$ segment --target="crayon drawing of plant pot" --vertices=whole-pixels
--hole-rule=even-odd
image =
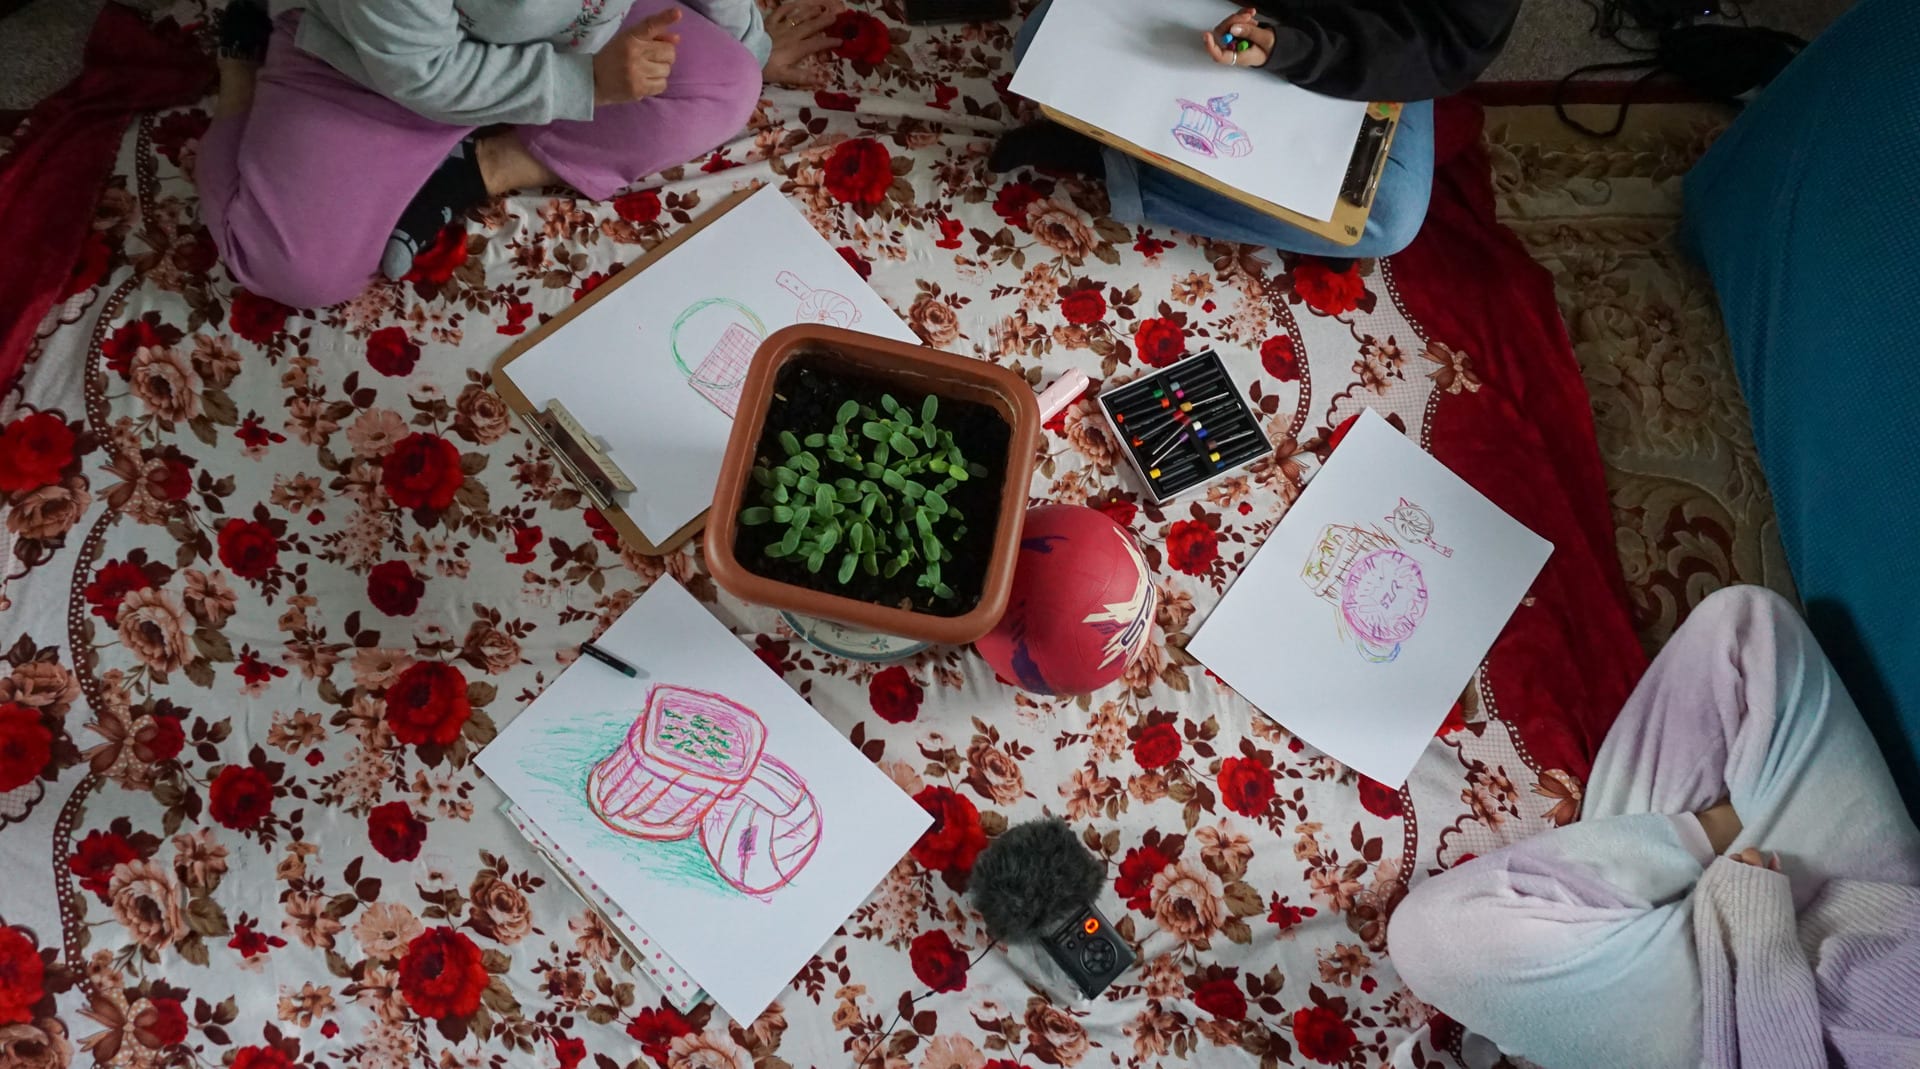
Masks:
[[[1038,438],[1039,414],[1031,387],[1018,374],[981,361],[829,326],[798,325],[776,332],[761,345],[748,372],[705,534],[706,560],[718,585],[743,599],[880,633],[939,643],[967,643],[988,632],[1005,612]]]

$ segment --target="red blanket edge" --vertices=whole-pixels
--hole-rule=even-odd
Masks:
[[[195,101],[207,86],[214,67],[189,34],[169,21],[156,24],[129,9],[110,2],[102,10],[88,39],[82,71],[74,80],[32,110],[21,125],[19,143],[0,163],[0,215],[15,229],[13,247],[35,253],[0,257],[0,393],[14,385],[42,319],[56,302],[65,299],[106,179],[110,176],[127,123],[138,113]]]
[[[1481,136],[1485,111],[1472,99],[1443,100],[1436,114],[1436,170],[1429,216],[1416,242],[1391,261],[1403,308],[1432,340],[1469,355],[1481,388],[1440,394],[1429,424],[1429,447],[1435,456],[1508,513],[1553,544],[1554,554],[1488,655],[1485,669],[1503,719],[1513,725],[1536,765],[1586,777],[1597,748],[1648,663],[1631,620],[1626,584],[1614,542],[1614,524],[1587,391],[1557,304],[1551,275],[1530,257],[1517,236],[1496,220],[1490,161]]]

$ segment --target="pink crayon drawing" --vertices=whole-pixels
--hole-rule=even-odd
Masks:
[[[689,381],[694,390],[712,402],[730,417],[735,415],[747,368],[761,340],[740,324],[730,324],[699,364]]]
[[[675,841],[697,835],[714,870],[728,884],[749,895],[764,896],[790,883],[806,865],[819,845],[823,823],[820,809],[801,775],[764,751],[766,730],[756,713],[718,694],[661,683],[650,691],[646,707],[619,746],[595,765],[587,778],[587,801],[602,822],[623,835],[654,841]]]
[[[1210,98],[1205,105],[1184,99],[1176,100],[1182,111],[1171,134],[1182,148],[1203,156],[1239,158],[1253,152],[1253,143],[1245,131],[1228,119],[1233,101],[1237,99],[1237,92]]]
[[[1429,592],[1422,568],[1391,536],[1375,526],[1364,527],[1334,524],[1324,527],[1301,572],[1301,578],[1315,594],[1335,607],[1342,636],[1352,636],[1362,657],[1373,663],[1388,663],[1399,657],[1403,644],[1413,637],[1429,606]]]
[[[803,779],[787,765],[770,755],[762,757],[753,777],[739,794],[717,801],[701,821],[700,839],[717,872],[730,884],[750,894],[765,894],[789,883],[809,861],[820,843],[821,812]]]
[[[801,301],[795,319],[795,323],[818,323],[846,328],[851,327],[860,320],[861,314],[857,306],[848,298],[836,291],[811,288],[791,272],[782,270],[776,277],[776,283]]]

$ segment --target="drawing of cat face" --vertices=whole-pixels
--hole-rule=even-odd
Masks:
[[[1400,536],[1412,542],[1419,543],[1427,541],[1434,534],[1435,526],[1430,514],[1426,510],[1402,497],[1396,507],[1388,518]]]

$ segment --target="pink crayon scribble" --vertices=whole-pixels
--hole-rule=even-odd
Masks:
[[[605,825],[624,836],[653,841],[678,841],[697,834],[715,872],[730,885],[750,895],[764,896],[792,881],[815,853],[823,830],[820,809],[804,779],[789,766],[763,751],[768,734],[753,710],[712,692],[660,683],[649,692],[647,704],[619,746],[594,766],[587,779],[587,802]]]
[[[1343,635],[1351,635],[1364,659],[1377,664],[1396,660],[1404,642],[1411,638],[1428,609],[1429,593],[1422,567],[1390,535],[1375,526],[1331,524],[1323,528],[1301,572],[1301,579],[1319,597],[1335,606]]]
[[[1363,643],[1381,649],[1392,648],[1396,656],[1399,644],[1412,637],[1427,610],[1429,595],[1423,573],[1412,557],[1397,548],[1373,551],[1356,561],[1349,572],[1342,592],[1341,612],[1348,626]]]
[[[730,417],[736,414],[748,367],[758,347],[760,339],[739,323],[729,325],[696,368],[689,381],[692,388],[713,403]]]
[[[776,278],[776,283],[801,301],[795,317],[795,323],[817,323],[847,328],[860,321],[861,314],[857,306],[848,298],[837,291],[811,288],[790,271],[781,271]]]
[[[1203,156],[1236,158],[1245,156],[1253,151],[1253,143],[1245,131],[1227,118],[1231,113],[1231,106],[1238,93],[1212,97],[1203,105],[1184,98],[1176,101],[1182,110],[1171,134],[1182,148]]]

